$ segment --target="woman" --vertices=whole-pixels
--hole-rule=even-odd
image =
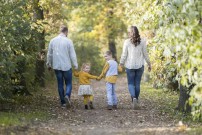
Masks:
[[[128,32],[129,38],[125,40],[121,57],[120,62],[120,66],[124,67],[123,66],[125,65],[127,75],[128,83],[128,87],[132,100],[134,110],[135,109],[138,107],[138,99],[140,92],[140,84],[142,75],[144,71],[144,60],[146,60],[148,67],[149,73],[151,70],[151,66],[149,58],[146,47],[146,40],[140,38],[139,32],[136,26],[131,26],[129,29],[129,34]]]

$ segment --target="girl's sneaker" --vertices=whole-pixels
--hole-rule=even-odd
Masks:
[[[88,110],[88,105],[85,105],[85,109]]]
[[[117,109],[117,105],[113,105],[113,109]]]
[[[90,109],[94,109],[93,103],[91,102],[89,102],[89,105]]]
[[[112,110],[113,108],[113,106],[112,105],[108,105],[107,108],[108,110]]]

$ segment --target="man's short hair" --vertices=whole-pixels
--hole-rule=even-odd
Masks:
[[[63,24],[60,28],[60,32],[64,32],[62,33],[68,32],[68,27],[64,25]]]

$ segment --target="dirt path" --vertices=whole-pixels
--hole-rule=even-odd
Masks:
[[[107,103],[106,102],[105,81],[93,81],[94,93],[94,104],[95,110],[85,110],[83,104],[82,99],[77,96],[77,86],[75,86],[72,95],[72,99],[73,107],[69,110],[61,108],[58,103],[57,93],[56,90],[52,90],[55,88],[48,88],[47,93],[55,94],[53,101],[49,109],[49,112],[52,116],[52,118],[46,122],[37,122],[30,125],[25,126],[21,127],[16,127],[11,130],[5,130],[4,134],[36,134],[47,135],[51,134],[72,135],[108,135],[106,134],[115,135],[130,135],[134,134],[143,135],[169,135],[180,134],[184,135],[186,133],[180,131],[179,127],[175,126],[177,122],[165,114],[164,116],[156,107],[156,104],[151,101],[143,96],[145,90],[142,90],[141,93],[142,98],[140,99],[140,103],[141,109],[137,110],[131,109],[131,99],[128,92],[126,82],[126,78],[123,77],[118,79],[117,86],[117,94],[119,102],[117,110],[106,110]]]

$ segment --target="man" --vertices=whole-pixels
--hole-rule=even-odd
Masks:
[[[78,69],[78,65],[76,55],[74,48],[73,43],[68,37],[67,39],[68,32],[68,28],[65,26],[61,26],[60,30],[60,34],[51,40],[49,44],[47,56],[47,66],[49,70],[54,69],[57,80],[58,87],[58,91],[61,102],[61,106],[64,107],[66,106],[68,109],[71,105],[70,98],[71,97],[72,85],[72,63],[75,69]],[[64,92],[64,81],[66,85],[66,92]]]

